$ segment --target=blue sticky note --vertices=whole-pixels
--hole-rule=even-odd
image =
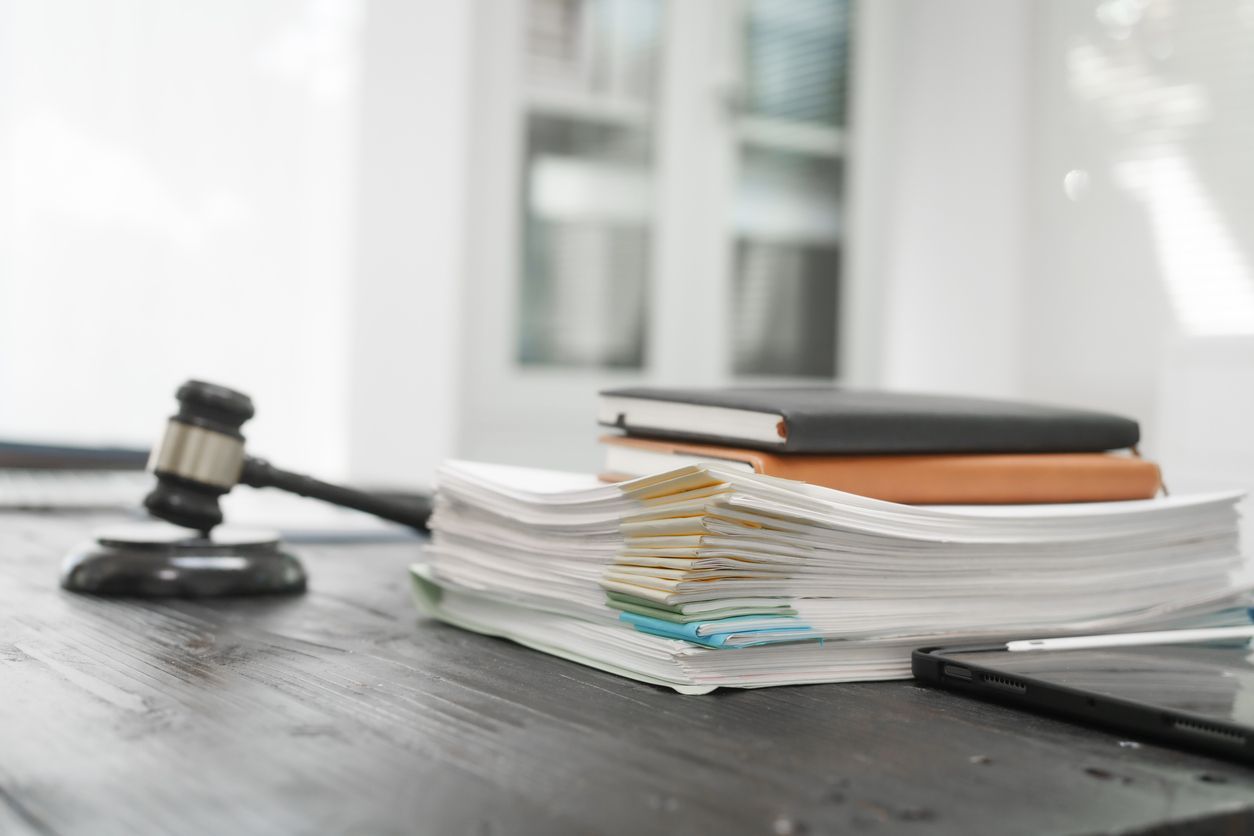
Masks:
[[[697,628],[702,622],[677,623],[629,612],[621,612],[619,618],[639,631],[667,638],[684,640],[709,647],[722,647],[726,640],[727,635],[719,635],[703,637],[697,635]]]
[[[759,620],[753,617],[740,617],[703,622],[677,623],[629,612],[621,612],[619,619],[631,625],[638,631],[666,638],[677,639],[712,648],[723,648],[731,635],[751,636],[755,633],[774,633],[781,629],[796,635],[778,636],[764,636],[761,640],[732,646],[736,648],[804,639],[811,629],[808,625],[798,623],[794,626],[765,628],[753,630],[730,630],[709,635],[698,635],[698,629],[703,625],[752,619]],[[786,617],[781,617],[780,621],[794,621]]]

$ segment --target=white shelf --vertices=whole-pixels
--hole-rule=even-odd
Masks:
[[[845,131],[841,128],[768,117],[742,116],[737,120],[736,131],[739,138],[743,143],[753,146],[813,156],[828,157],[842,157],[846,149]]]
[[[553,221],[590,222],[646,225],[649,221],[653,206],[652,184],[647,170],[639,166],[556,156],[541,156],[536,158],[530,171],[530,209],[537,216]]]
[[[632,128],[644,128],[650,124],[650,106],[644,101],[608,95],[597,95],[579,91],[555,89],[533,89],[527,93],[527,108],[530,113]]]
[[[733,240],[750,244],[757,244],[806,249],[827,249],[840,248],[842,241],[839,233],[819,234],[805,230],[793,231],[763,231],[740,229],[732,231]]]

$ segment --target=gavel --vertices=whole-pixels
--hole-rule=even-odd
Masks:
[[[264,460],[246,454],[242,425],[256,414],[253,403],[246,394],[215,384],[191,379],[177,390],[178,412],[169,418],[163,437],[151,453],[148,468],[156,476],[157,486],[144,498],[144,508],[154,517],[201,532],[205,536],[224,521],[219,499],[238,484],[259,488],[275,488],[368,513],[423,530],[429,515],[429,503],[418,501],[404,501],[341,486],[275,467]]]

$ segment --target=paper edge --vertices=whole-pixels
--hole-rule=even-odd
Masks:
[[[447,613],[439,604],[445,590],[430,575],[429,568],[425,564],[415,563],[409,567],[414,598],[418,610],[425,615],[459,628],[485,635],[507,639],[525,647],[609,673],[646,683],[671,689],[683,695],[704,695],[715,691],[718,686],[710,685],[686,685],[663,680],[570,652],[523,637],[511,632],[488,627]]]

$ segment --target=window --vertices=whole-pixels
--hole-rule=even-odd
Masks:
[[[595,462],[594,393],[609,386],[650,383],[717,385],[742,380],[835,380],[840,370],[847,66],[851,14],[848,0],[784,0],[698,3],[673,0],[518,0],[493,5],[494,23],[513,20],[511,33],[483,32],[478,113],[487,153],[477,203],[484,208],[480,241],[492,251],[477,254],[472,330],[463,453],[481,458],[587,469]]]

